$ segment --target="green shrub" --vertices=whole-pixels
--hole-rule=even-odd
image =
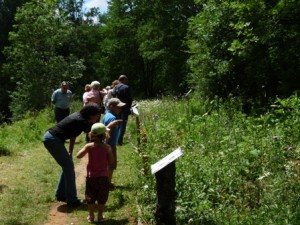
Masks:
[[[299,177],[298,161],[300,156],[299,145],[299,106],[297,97],[293,96],[289,99],[277,100],[275,109],[263,115],[255,116],[248,116],[240,112],[240,104],[234,101],[222,102],[217,99],[213,101],[201,101],[197,99],[189,99],[173,101],[167,99],[141,102],[139,106],[142,135],[147,136],[147,142],[142,144],[139,156],[148,155],[147,163],[148,167],[180,146],[185,154],[176,161],[176,190],[178,194],[176,201],[176,216],[178,224],[299,224],[298,204],[300,191],[298,183]],[[140,185],[145,188],[138,193],[138,201],[143,211],[144,219],[151,223],[153,222],[153,210],[155,202],[155,179],[152,175],[144,176],[140,174],[139,179]],[[140,169],[145,162],[141,158],[136,160],[136,167]]]

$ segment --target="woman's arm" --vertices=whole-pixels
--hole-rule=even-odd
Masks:
[[[69,154],[72,156],[73,151],[75,143],[76,137],[72,137],[71,139],[70,137],[69,150]]]

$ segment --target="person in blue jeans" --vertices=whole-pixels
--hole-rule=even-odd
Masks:
[[[126,129],[128,118],[131,113],[131,109],[133,98],[132,100],[131,92],[130,88],[128,84],[128,79],[126,75],[120,75],[118,79],[119,80],[119,84],[117,84],[114,88],[112,92],[113,97],[117,98],[122,102],[126,104],[123,108],[122,111],[118,117],[123,121],[120,125],[119,131],[119,135],[117,143],[119,145],[123,145],[123,140]]]
[[[107,140],[106,140],[108,145],[109,144],[112,150],[112,151],[114,158],[113,163],[110,165],[109,170],[109,176],[110,189],[114,189],[114,185],[112,182],[113,171],[117,168],[117,143],[119,135],[119,127],[123,122],[122,120],[118,119],[118,115],[121,113],[123,108],[126,104],[122,102],[117,98],[112,98],[108,101],[107,105],[108,109],[105,114],[102,123],[106,126],[109,126],[110,130],[109,133]],[[115,123],[116,126],[113,127],[108,125],[112,124],[111,123]]]
[[[44,145],[48,151],[55,160],[62,168],[62,172],[59,179],[55,193],[55,196],[58,201],[66,202],[68,206],[73,207],[81,206],[82,202],[77,197],[76,183],[74,165],[72,158],[72,155],[76,138],[78,136],[83,132],[87,133],[90,132],[92,125],[99,120],[101,111],[100,107],[94,103],[90,103],[85,106],[78,112],[76,112],[68,116],[59,122],[53,127],[47,130],[48,131],[44,134],[43,141]],[[65,145],[65,141],[70,139],[68,151]]]

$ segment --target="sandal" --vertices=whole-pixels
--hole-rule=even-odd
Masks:
[[[106,220],[104,216],[102,217],[98,217],[98,222],[100,223],[106,221]]]
[[[94,217],[91,217],[89,214],[87,217],[87,220],[89,223],[94,222]]]

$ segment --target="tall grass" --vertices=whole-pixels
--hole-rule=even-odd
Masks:
[[[184,155],[176,161],[177,172],[176,176],[177,198],[176,216],[178,224],[279,224],[300,224],[299,197],[300,192],[299,179],[299,131],[300,127],[299,118],[299,106],[297,96],[293,96],[287,100],[277,100],[275,109],[263,115],[249,116],[241,113],[239,101],[222,102],[218,99],[209,102],[194,99],[177,101],[166,100],[154,101],[147,101],[139,103],[140,118],[142,125],[142,132],[147,135],[147,142],[142,148],[143,153],[148,155],[149,166],[175,149],[180,146],[184,150]],[[143,189],[138,194],[138,200],[142,208],[144,220],[153,223],[153,209],[155,201],[155,183],[154,176],[144,176],[141,172],[139,178]],[[136,162],[137,168],[142,168],[143,161],[140,157]]]
[[[300,198],[299,174],[300,142],[299,103],[297,95],[287,99],[278,99],[272,111],[261,115],[251,116],[241,113],[239,101],[222,102],[219,98],[212,101],[196,99],[175,100],[169,99],[139,102],[139,108],[141,127],[141,145],[134,149],[136,154],[127,158],[132,173],[124,176],[135,176],[132,186],[139,207],[139,215],[146,224],[154,224],[153,211],[156,199],[155,178],[149,172],[151,165],[178,147],[183,149],[184,155],[176,161],[176,189],[177,193],[176,206],[176,214],[177,224],[276,224],[300,224],[299,203]],[[24,120],[15,122],[10,125],[3,125],[0,130],[0,224],[26,224],[31,225],[38,224],[46,219],[48,209],[53,202],[56,180],[60,170],[41,142],[45,130],[54,124],[52,108],[48,108],[37,114],[28,114]],[[135,148],[137,146],[135,118],[131,117],[128,126],[126,137]],[[73,104],[72,112],[77,110],[82,106],[80,102]],[[124,193],[116,192],[117,200],[123,201]],[[122,171],[118,171],[119,175],[122,176]]]

